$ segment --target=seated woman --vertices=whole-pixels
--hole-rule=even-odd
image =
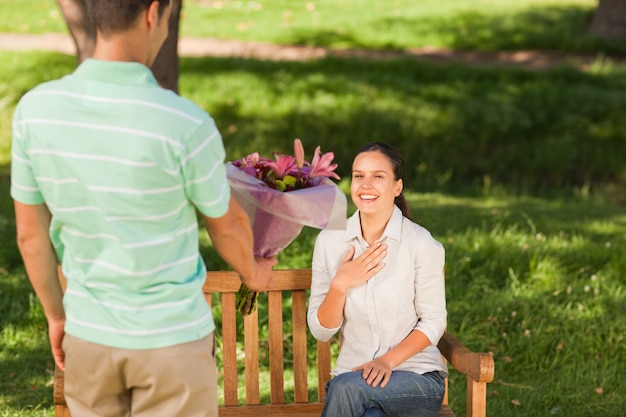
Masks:
[[[358,210],[348,221],[346,231],[323,230],[316,240],[312,265],[313,277],[308,310],[308,326],[318,340],[327,341],[339,330],[342,347],[331,379],[328,383],[322,416],[335,417],[386,416],[411,417],[435,416],[439,411],[444,393],[444,379],[448,371],[436,346],[444,331],[447,317],[444,281],[444,248],[426,229],[409,220],[408,206],[403,195],[403,161],[397,150],[388,144],[378,142],[364,145],[358,152],[352,166],[351,197]]]

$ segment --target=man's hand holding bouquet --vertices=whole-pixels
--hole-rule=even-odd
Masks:
[[[329,152],[322,154],[319,145],[315,150],[313,159],[310,163],[305,160],[303,145],[299,139],[294,140],[294,156],[276,153],[273,159],[261,158],[258,153],[253,153],[240,160],[227,164],[227,174],[233,195],[246,211],[251,219],[254,238],[254,254],[260,257],[273,257],[291,243],[299,234],[304,226],[322,229],[345,229],[347,204],[345,195],[329,178],[340,179],[335,171],[337,164],[331,164],[335,154]],[[245,315],[253,312],[256,307],[257,293],[242,285],[237,295],[238,309]]]

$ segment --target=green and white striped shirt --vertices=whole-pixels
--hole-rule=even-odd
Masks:
[[[225,152],[220,134],[210,116],[190,101],[159,87],[150,70],[145,65],[89,59],[82,63],[73,74],[38,86],[21,99],[14,116],[12,151],[12,198],[24,204],[46,204],[52,214],[50,237],[69,282],[64,299],[67,334],[96,343],[127,349],[143,349],[169,346],[199,339],[214,330],[213,317],[201,291],[206,269],[198,250],[198,226],[195,208],[208,217],[220,217],[226,213],[230,196],[224,165]]]

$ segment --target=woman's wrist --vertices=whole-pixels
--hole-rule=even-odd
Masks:
[[[338,279],[337,276],[332,281],[329,290],[337,294],[345,297],[349,288],[344,284],[341,281],[341,279]]]

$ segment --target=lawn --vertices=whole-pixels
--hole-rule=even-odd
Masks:
[[[223,134],[229,159],[238,159],[255,149],[269,156],[272,151],[291,149],[293,137],[300,137],[310,155],[316,145],[335,153],[340,175],[345,176],[356,145],[371,140],[386,140],[398,146],[407,160],[407,186],[419,191],[472,192],[496,192],[499,187],[509,192],[536,193],[557,191],[572,195],[596,195],[623,202],[626,171],[623,162],[626,151],[626,133],[623,121],[626,117],[626,66],[600,63],[586,72],[565,65],[545,72],[493,67],[477,68],[459,64],[443,65],[408,59],[378,61],[332,58],[307,62],[280,62],[206,57],[181,59],[180,91],[212,114]],[[19,97],[33,85],[71,71],[76,64],[73,57],[58,54],[37,52],[21,53],[0,51],[0,110],[0,170],[8,170],[11,115]]]
[[[333,58],[307,62],[279,62],[207,58],[182,58],[180,91],[212,114],[223,134],[229,160],[256,151],[289,150],[294,137],[302,138],[309,158],[316,144],[335,154],[341,176],[347,176],[353,152],[360,144],[373,139],[387,140],[400,147],[407,162],[407,191],[414,218],[445,245],[449,329],[474,350],[494,352],[497,376],[488,389],[489,416],[626,416],[626,384],[622,379],[626,357],[626,166],[626,67],[600,59],[586,72],[566,65],[546,71],[430,63],[404,59],[380,62]],[[530,1],[480,0],[359,2],[342,1],[278,2],[186,1],[182,33],[191,36],[208,36],[341,47],[402,48],[427,45],[464,49],[555,49],[565,51],[623,53],[623,46],[600,42],[584,34],[596,0]],[[51,52],[0,52],[0,237],[0,417],[52,416],[52,365],[42,311],[28,284],[15,244],[15,228],[9,189],[11,117],[18,99],[36,84],[72,71],[76,58]],[[2,0],[0,31],[31,33],[65,30],[53,0]],[[308,267],[316,231],[308,229],[279,256],[279,268]],[[451,404],[461,416],[465,407],[464,380],[451,374]],[[211,269],[223,268],[204,233],[200,248]]]
[[[581,417],[599,414],[621,416],[626,408],[622,367],[626,357],[626,325],[622,318],[626,312],[626,214],[622,206],[570,199],[554,199],[514,196],[461,197],[436,193],[409,192],[409,200],[415,219],[428,228],[445,245],[447,253],[447,292],[450,330],[474,350],[494,352],[497,379],[488,388],[489,415],[559,415]],[[3,416],[51,416],[52,389],[49,385],[52,378],[52,362],[47,349],[44,321],[41,310],[28,285],[13,244],[10,239],[3,246],[0,274],[0,315],[3,329],[0,335],[0,371],[5,376],[0,383],[0,403],[6,410]],[[307,229],[280,257],[279,267],[307,267],[316,231]],[[458,410],[464,410],[464,379],[453,373],[451,377],[451,403]],[[2,204],[2,236],[11,236],[12,226],[10,204]],[[203,247],[209,265],[217,265],[206,242]],[[6,196],[7,184],[5,180],[0,191]]]
[[[561,50],[594,53],[626,53],[625,44],[602,42],[587,35],[585,31],[598,0],[474,0],[470,2],[463,0],[422,0],[418,2],[410,0],[379,1],[375,0],[275,0],[271,1],[207,0],[183,0],[183,12],[181,22],[181,36],[198,36],[289,44],[328,46],[338,48],[353,47],[401,49],[427,46],[471,50],[511,50],[528,49]],[[54,0],[3,0],[0,4],[0,32],[29,33],[63,32],[67,29],[62,16]]]

